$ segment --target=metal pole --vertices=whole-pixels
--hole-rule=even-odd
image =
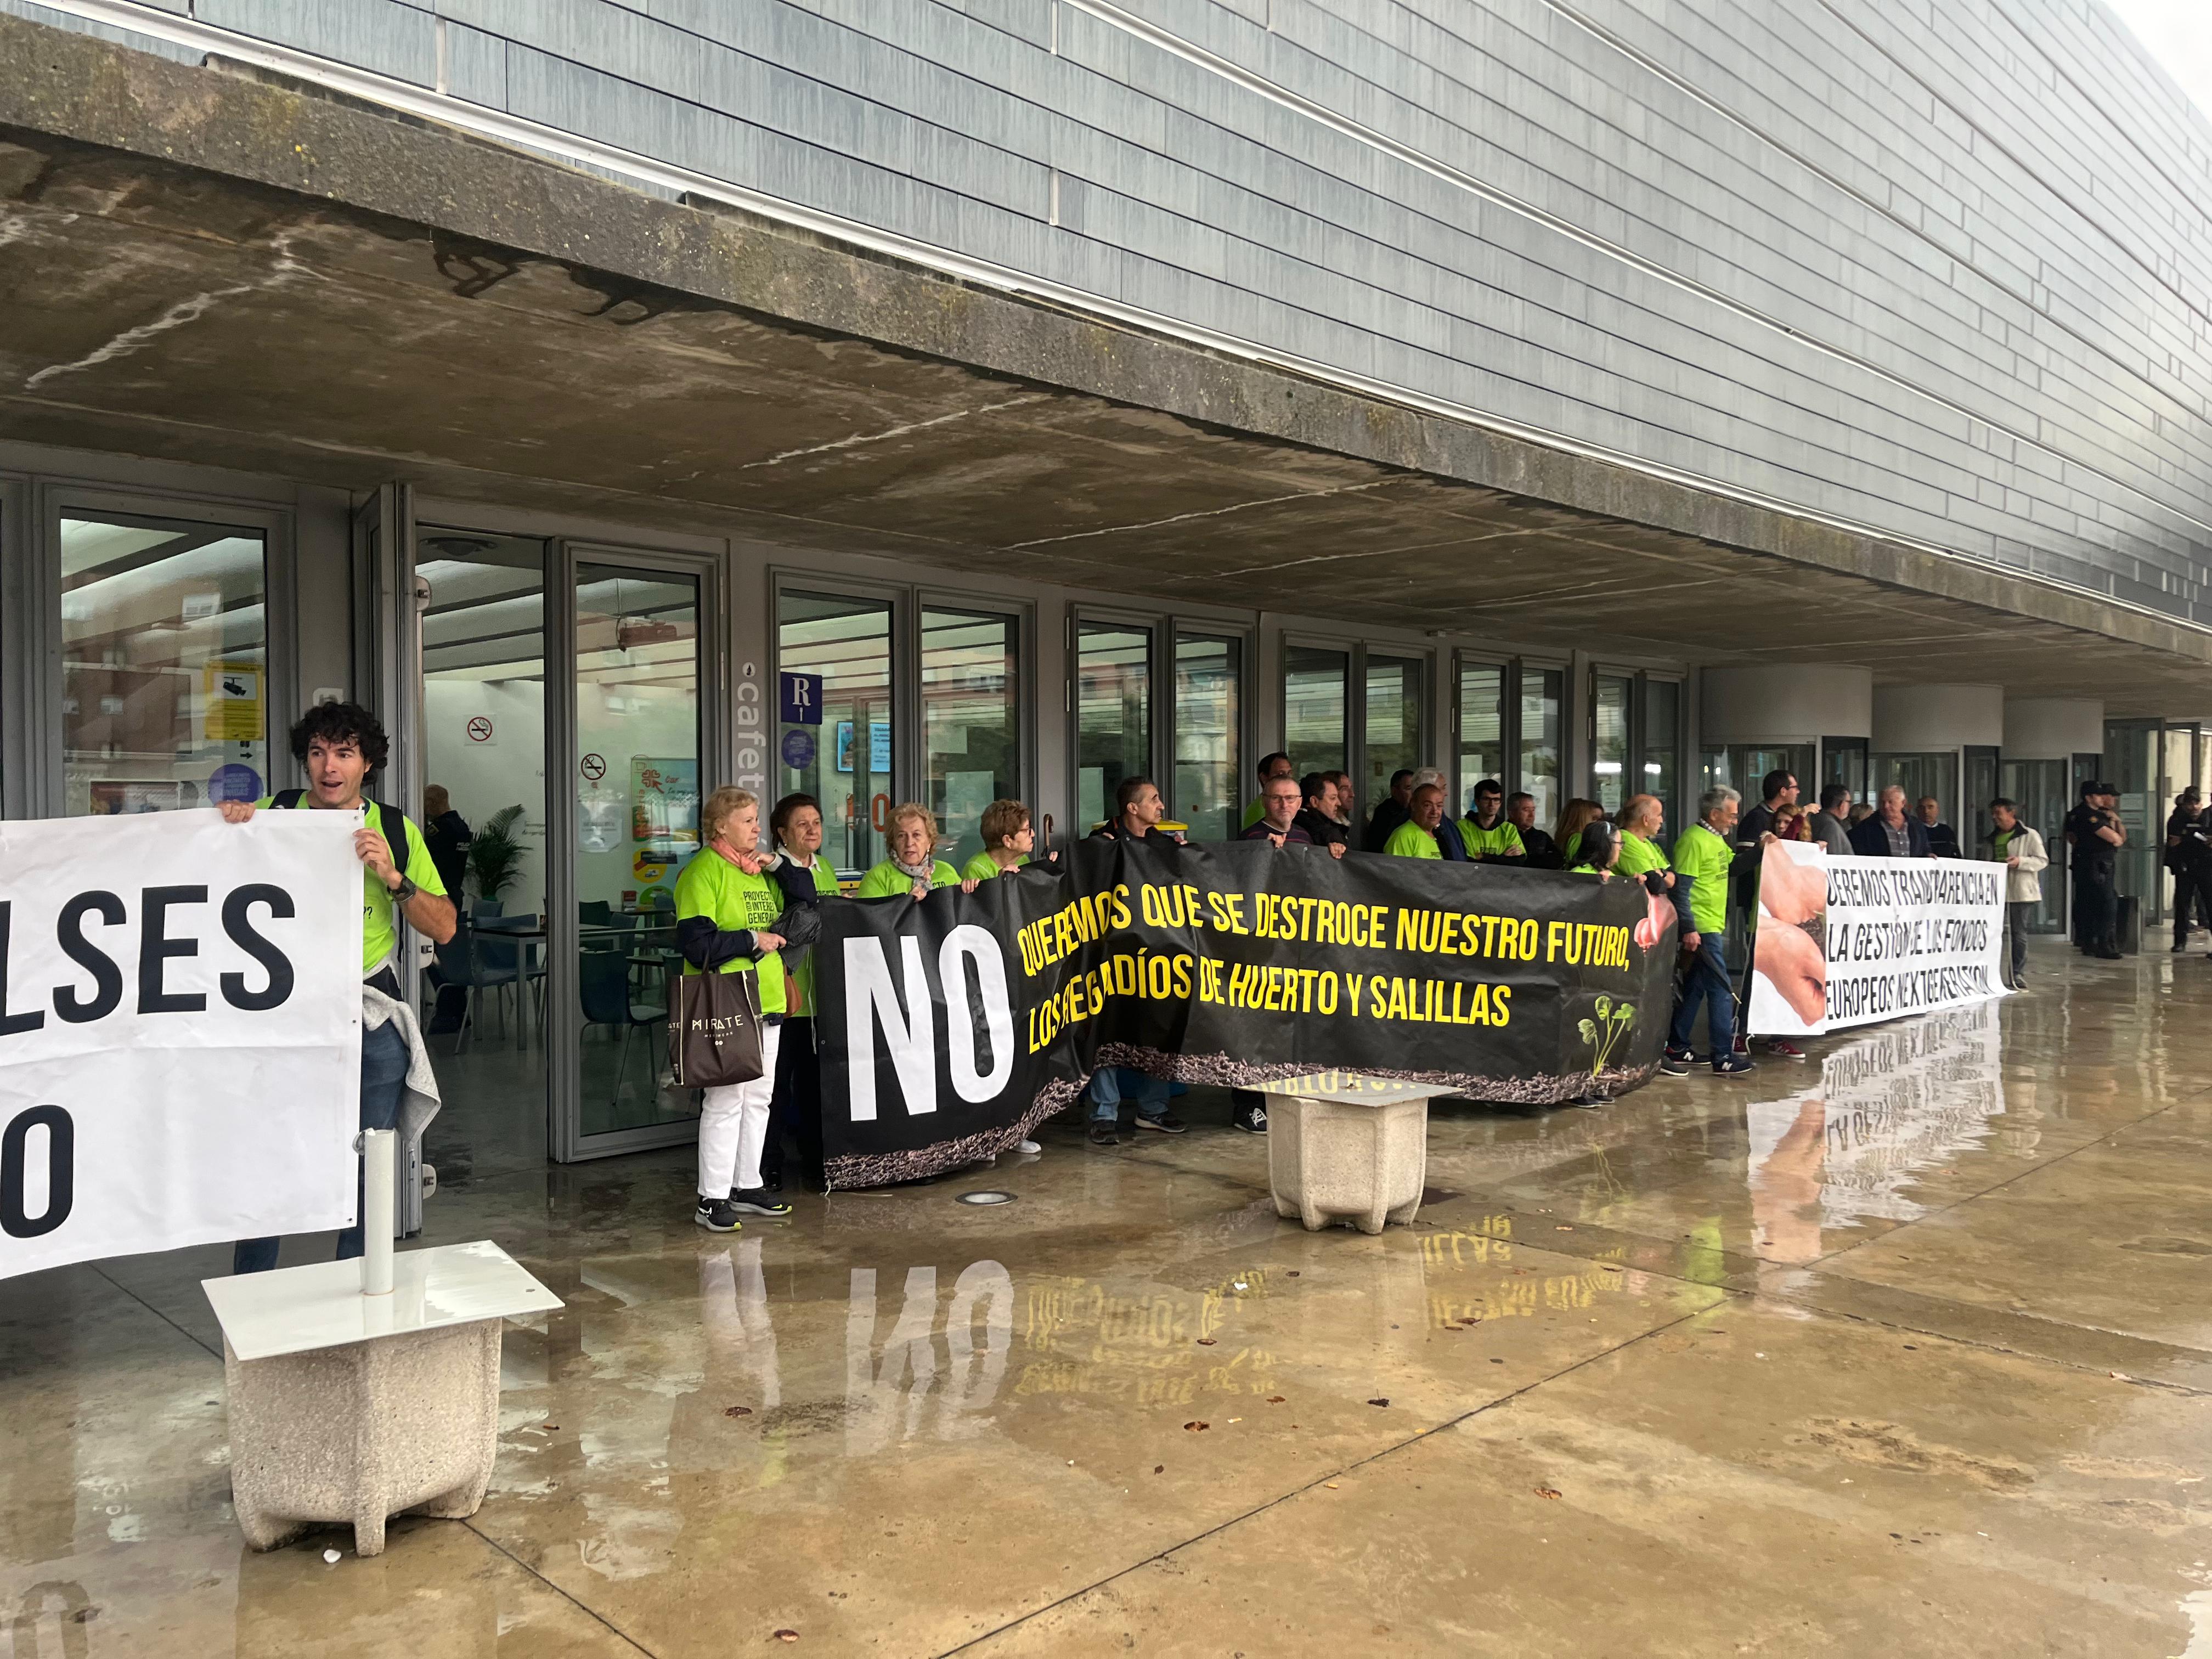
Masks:
[[[395,1230],[395,1150],[398,1133],[391,1130],[368,1130],[362,1133],[364,1178],[362,1222],[364,1231],[364,1254],[362,1259],[362,1294],[368,1296],[390,1295],[393,1289],[393,1247]]]

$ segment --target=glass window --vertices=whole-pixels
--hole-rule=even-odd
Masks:
[[[1639,791],[1657,796],[1665,809],[1666,823],[1671,826],[1680,823],[1680,686],[1674,681],[1650,679],[1645,682],[1645,707]]]
[[[1348,708],[1350,658],[1347,652],[1292,645],[1286,647],[1285,660],[1285,746],[1299,776],[1312,771],[1348,770],[1349,731]]]
[[[1175,723],[1176,763],[1171,812],[1187,826],[1192,840],[1227,841],[1236,833],[1239,811],[1237,795],[1241,777],[1238,746],[1242,641],[1234,639],[1179,635],[1176,642]]]
[[[1761,802],[1765,778],[1773,771],[1787,771],[1799,781],[1801,803],[1817,799],[1817,791],[1808,791],[1805,786],[1814,758],[1812,744],[1778,744],[1764,746],[1731,745],[1728,750],[1731,784],[1741,793],[1744,811]]]
[[[1018,619],[1011,616],[926,607],[921,613],[921,684],[924,729],[925,803],[937,815],[945,837],[939,854],[957,867],[983,848],[979,828],[983,810],[995,799],[1023,799],[1018,705]]]
[[[864,872],[884,856],[881,838],[894,788],[894,720],[892,695],[892,605],[890,600],[786,591],[778,600],[777,663],[779,672],[818,675],[823,680],[819,725],[779,725],[775,795],[806,792],[821,802],[825,827],[823,851],[841,874],[849,878]]]
[[[1415,769],[1424,764],[1422,745],[1425,665],[1422,659],[1388,656],[1370,653],[1365,661],[1364,743],[1360,802],[1370,806],[1387,795],[1389,779],[1395,770]]]
[[[1959,754],[1955,750],[1911,753],[1875,754],[1870,757],[1869,799],[1876,801],[1881,790],[1893,785],[1904,788],[1907,816],[1916,815],[1918,799],[1931,795],[1937,799],[1942,820],[1956,827]],[[1759,787],[1755,778],[1750,788]]]
[[[1548,826],[1556,821],[1565,805],[1561,793],[1564,671],[1530,668],[1524,665],[1519,669],[1518,772],[1516,787],[1534,797],[1536,823]]]
[[[1077,627],[1077,822],[1071,832],[1079,836],[1114,814],[1115,790],[1124,779],[1152,775],[1152,630],[1118,623],[1083,623]]]
[[[416,573],[430,592],[422,622],[422,828],[432,859],[460,915],[460,928],[425,973],[427,1029],[454,1035],[427,1045],[447,1107],[425,1132],[425,1160],[468,1178],[541,1164],[545,1154],[545,1051],[543,1018],[549,852],[544,763],[545,546],[536,540],[424,526],[417,534]],[[628,846],[629,819],[614,777],[590,783],[588,767],[579,776],[580,835],[587,848],[602,831],[610,846]],[[540,1026],[538,1042],[516,1042],[534,1017]]]
[[[1626,676],[1595,675],[1594,679],[1594,741],[1592,767],[1592,795],[1609,814],[1618,810],[1624,798],[1624,781],[1629,759],[1631,709],[1634,681]]]
[[[1457,780],[1462,811],[1471,807],[1474,785],[1484,778],[1508,778],[1505,748],[1505,669],[1504,665],[1463,661],[1459,667],[1458,706],[1459,743]],[[1543,807],[1540,799],[1537,816],[1543,820]]]
[[[1865,738],[1823,738],[1820,744],[1822,761],[1821,785],[1838,784],[1850,790],[1854,803],[1867,799],[1869,743]],[[1817,793],[1811,797],[1817,802]]]
[[[227,798],[253,799],[270,787],[265,543],[260,531],[147,518],[72,513],[59,525],[63,669],[61,717],[66,815],[102,815],[195,807]]]
[[[575,861],[580,1004],[581,1131],[586,1136],[694,1116],[690,1091],[664,1092],[659,1083],[665,1048],[665,982],[674,956],[673,892],[679,869],[699,851],[700,767],[698,583],[688,574],[580,564],[575,592],[575,742],[579,762],[579,844]]]
[[[2031,931],[2045,933],[2063,933],[2066,930],[2065,916],[2063,826],[2072,803],[2065,760],[2005,761],[2001,764],[2002,792],[2015,802],[2021,821],[2039,830],[2054,860],[2040,881],[2040,900],[2031,916]]]

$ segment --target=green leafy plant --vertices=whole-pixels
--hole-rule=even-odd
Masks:
[[[1634,1025],[1637,1012],[1633,1004],[1625,1001],[1616,1004],[1611,995],[1601,994],[1595,1000],[1595,1018],[1584,1018],[1578,1023],[1578,1031],[1583,1042],[1594,1050],[1591,1075],[1600,1075],[1620,1041]]]
[[[478,897],[495,901],[518,878],[524,848],[514,830],[525,810],[519,803],[495,812],[475,831],[468,853],[469,869]]]

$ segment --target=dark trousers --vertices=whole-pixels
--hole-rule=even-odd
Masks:
[[[2115,949],[2113,939],[2118,912],[2114,866],[2109,862],[2075,866],[2073,873],[2075,942],[2081,949],[2092,953],[2112,953]]]
[[[1715,933],[1700,933],[1700,945],[1685,961],[1668,1044],[1677,1051],[1689,1050],[1700,1005],[1705,1006],[1712,1059],[1717,1063],[1726,1062],[1732,1050],[1735,1028],[1735,994],[1721,934]]]
[[[2187,933],[2194,916],[2197,925],[2212,927],[2212,861],[2202,861],[2182,865],[2174,871],[2173,921],[2173,947],[2178,951],[2185,947]]]
[[[802,1175],[817,1188],[823,1182],[824,1153],[822,1123],[821,1073],[813,1017],[785,1019],[777,1059],[770,1121],[762,1160],[763,1180],[780,1186],[785,1170],[784,1142],[787,1132],[796,1139]]]
[[[2005,907],[2003,965],[2003,980],[2008,986],[2016,988],[2023,981],[2029,925],[2033,914],[2039,907],[2037,902],[2008,902]]]
[[[362,1033],[359,1122],[361,1129],[394,1129],[410,1059],[410,1048],[397,1023],[389,1023]],[[270,1237],[236,1242],[234,1250],[234,1273],[266,1272],[276,1267],[281,1239]],[[364,1176],[356,1159],[356,1223],[339,1232],[334,1260],[359,1258],[364,1252],[364,1231],[362,1222]]]

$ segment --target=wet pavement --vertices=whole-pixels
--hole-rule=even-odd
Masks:
[[[1765,1061],[1749,1080],[1663,1079],[1601,1113],[1440,1105],[1431,1113],[1428,1199],[1414,1227],[1309,1234],[1273,1212],[1263,1141],[1228,1131],[1224,1097],[1189,1097],[1193,1133],[1091,1150],[1071,1123],[1048,1125],[1042,1157],[920,1188],[799,1200],[795,1216],[716,1238],[690,1225],[689,1153],[498,1174],[432,1199],[424,1244],[493,1237],[567,1300],[562,1314],[507,1328],[501,1454],[489,1498],[471,1522],[397,1522],[386,1555],[360,1560],[343,1530],[257,1557],[229,1518],[219,1340],[197,1280],[226,1265],[216,1249],[129,1259],[0,1284],[0,1620],[15,1656],[723,1655],[766,1648],[885,1655],[1510,1651],[1520,1655],[1917,1654],[2212,1655],[2212,963],[2197,953],[2089,964],[2044,943],[2027,998],[1816,1042],[1809,1064]],[[954,1202],[981,1185],[1018,1194],[998,1209]]]

